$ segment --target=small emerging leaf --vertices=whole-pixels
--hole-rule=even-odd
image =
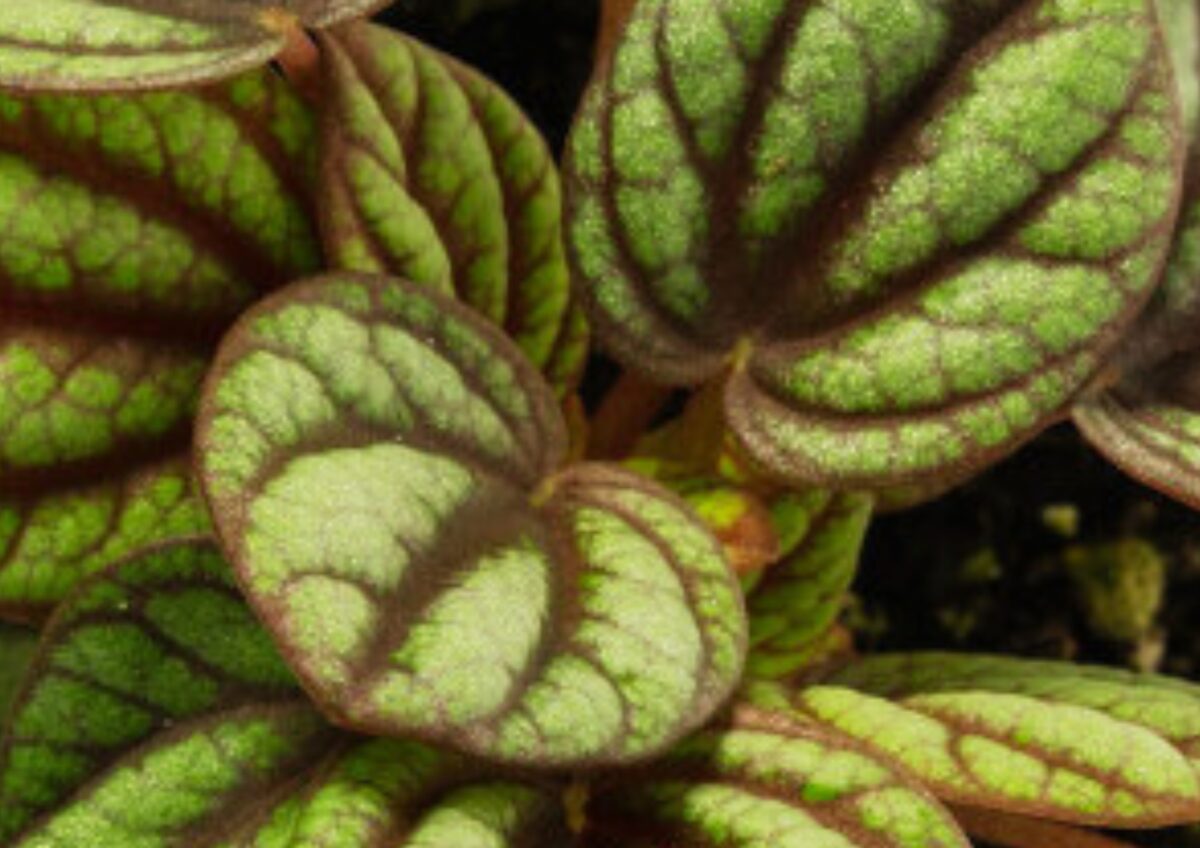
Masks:
[[[610,60],[600,64],[572,133],[567,164],[568,244],[599,337],[626,363],[674,383],[699,383],[733,369],[724,402],[729,423],[752,456],[783,479],[849,489],[932,484],[969,473],[1012,450],[1063,413],[1146,302],[1168,247],[1183,153],[1169,60],[1150,0],[997,2],[831,0],[720,4],[704,0],[641,0]]]
[[[229,76],[265,63],[282,49],[290,33],[301,26],[324,27],[352,17],[363,16],[387,4],[390,0],[187,0],[186,4],[175,0],[6,0],[0,7],[0,86],[39,91],[135,89],[183,85]]]
[[[607,785],[599,781],[587,810],[587,826],[581,843],[589,848],[656,848],[667,845],[695,848],[811,848],[828,845],[845,848],[966,848],[968,843],[948,813],[916,784],[828,729],[767,714],[763,719],[727,729],[708,730],[689,739],[657,764]]]
[[[1022,675],[1012,667],[993,673],[990,686],[986,669],[973,686],[969,659],[956,667],[954,661],[939,656],[933,663],[919,664],[910,689],[903,686],[903,662],[897,674],[880,673],[874,676],[886,690],[899,677],[902,683],[886,698],[873,693],[870,659],[862,688],[854,667],[821,685],[790,691],[774,683],[756,686],[749,695],[761,705],[777,709],[790,705],[798,714],[840,730],[908,769],[939,797],[957,803],[1082,824],[1124,827],[1154,827],[1195,820],[1200,813],[1200,781],[1188,757],[1152,725],[1177,720],[1180,697],[1149,695],[1133,686],[1123,707],[1115,678],[1092,687],[1075,701],[1033,664],[1028,690],[1018,681]],[[1060,683],[1072,679],[1072,669],[1059,665]],[[951,684],[940,685],[942,668]],[[1162,715],[1154,715],[1159,704],[1168,707]]]
[[[264,70],[210,89],[140,95],[0,97],[0,493],[0,609],[36,613],[56,601],[78,575],[158,534],[205,530],[203,507],[189,496],[181,475],[195,401],[211,348],[227,323],[263,291],[319,265],[319,249],[308,213],[314,118],[281,79]],[[170,514],[158,528],[147,523],[146,506]]]
[[[459,759],[406,741],[363,741],[334,731],[307,706],[263,631],[236,592],[225,564],[208,543],[184,543],[144,553],[96,576],[68,599],[45,635],[39,657],[0,745],[0,839],[13,848],[194,848],[200,846],[299,848],[320,844],[356,848],[498,848],[562,844],[563,823],[557,799],[541,790],[489,779]]]
[[[388,273],[453,294],[503,328],[562,395],[574,388],[586,356],[586,330],[581,311],[572,301],[561,235],[560,191],[556,166],[542,139],[517,106],[493,83],[447,56],[386,28],[360,24],[339,29],[322,37],[327,71],[324,120],[321,221],[332,263],[347,270]]]
[[[620,762],[651,756],[703,722],[727,695],[741,671],[746,626],[737,585],[717,543],[681,501],[642,477],[593,464],[555,473],[566,451],[564,423],[550,388],[502,333],[463,305],[421,287],[386,278],[341,273],[298,284],[260,303],[242,318],[221,348],[201,408],[198,436],[202,480],[220,537],[250,598],[312,696],[337,722],[372,733],[416,736],[503,761],[555,765]]]
[[[747,604],[750,623],[750,648],[747,660],[747,674],[758,678],[780,678],[796,673],[812,659],[842,608],[846,592],[857,573],[860,553],[872,512],[872,499],[866,495],[847,493],[808,492],[780,497],[773,507],[777,522],[793,532],[782,540],[788,553],[779,562],[764,571],[761,579],[748,595]]]

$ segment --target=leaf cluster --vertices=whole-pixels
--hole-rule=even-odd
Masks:
[[[872,513],[939,495],[1067,416],[1119,466],[1200,508],[1200,391],[1195,320],[1200,314],[1200,13],[1192,0],[643,0],[606,6],[606,33],[561,166],[515,103],[479,72],[401,33],[366,22],[383,0],[9,0],[0,18],[0,614],[43,627],[36,651],[18,642],[6,658],[25,669],[0,736],[0,841],[15,848],[344,845],[348,848],[890,846],[1120,846],[1099,831],[1200,822],[1200,685],[1152,675],[1001,657],[925,654],[859,657],[838,620]],[[577,393],[592,334],[630,370],[590,413]],[[671,391],[683,388],[682,411],[658,415]]]

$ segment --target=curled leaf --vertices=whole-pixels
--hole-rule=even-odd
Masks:
[[[239,321],[221,348],[201,406],[198,436],[202,483],[221,539],[249,597],[311,695],[340,724],[378,734],[411,735],[503,761],[555,765],[620,762],[651,756],[703,722],[727,695],[741,671],[746,626],[737,585],[717,543],[680,500],[642,477],[593,464],[557,471],[566,448],[565,429],[554,395],[540,376],[499,330],[456,301],[399,280],[339,273],[295,285],[257,305]]]
[[[315,131],[311,115],[281,79],[264,70],[210,89],[140,95],[0,97],[0,493],[0,608],[44,608],[60,597],[75,576],[120,552],[114,547],[121,538],[131,547],[149,540],[146,532],[130,533],[130,522],[139,522],[144,531],[201,531],[206,525],[200,504],[168,506],[162,489],[181,474],[196,396],[211,349],[228,321],[262,292],[318,265],[320,253],[308,214],[310,161]],[[172,517],[156,530],[131,513],[144,496]]]
[[[390,0],[188,0],[187,4],[173,0],[7,0],[0,8],[0,87],[42,91],[139,89],[184,85],[230,76],[267,62],[283,48],[289,35],[301,26],[324,27],[352,17],[363,16],[387,4]]]
[[[882,3],[877,0],[724,4],[701,0],[643,0],[609,61],[601,64],[573,129],[567,166],[568,246],[597,334],[623,361],[665,380],[692,384],[732,370],[725,399],[727,419],[749,453],[781,478],[851,489],[923,484],[960,476],[1006,454],[1064,412],[1145,303],[1165,256],[1175,215],[1182,150],[1170,66],[1150,0],[1080,3],[1063,0]]]
[[[793,722],[779,715],[768,715],[762,720],[706,731],[690,738],[656,764],[608,786],[600,781],[589,804],[582,844],[589,848],[685,845],[694,848],[748,848],[763,845],[784,848],[835,845],[847,848],[956,847],[969,845],[949,814],[926,792],[886,764],[823,727]]]
[[[410,38],[381,27],[360,24],[341,28],[323,36],[328,107],[324,112],[321,223],[331,262],[347,270],[386,273],[453,294],[504,329],[563,395],[575,386],[588,348],[581,310],[572,301],[561,233],[559,180],[553,158],[536,130],[513,101],[481,74]]]

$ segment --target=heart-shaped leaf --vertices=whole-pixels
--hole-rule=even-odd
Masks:
[[[850,488],[912,483],[962,475],[1006,453],[1062,413],[1145,302],[1161,266],[1175,214],[1182,150],[1170,68],[1151,0],[995,2],[836,0],[719,4],[703,0],[642,0],[610,60],[601,64],[572,132],[567,170],[568,246],[600,338],[625,362],[671,382],[698,382],[733,367],[725,401],[729,422],[750,453],[777,476]]]
[[[815,491],[781,497],[774,506],[777,524],[793,531],[782,539],[787,553],[778,563],[763,571],[761,579],[746,598],[750,624],[750,648],[745,669],[749,676],[778,679],[795,673],[811,661],[842,608],[845,594],[858,570],[859,556],[872,512],[872,499],[866,495]]]
[[[328,108],[324,111],[321,223],[331,262],[347,270],[388,273],[453,294],[502,327],[563,394],[575,386],[587,352],[586,328],[581,311],[572,301],[561,233],[560,190],[556,167],[545,143],[517,106],[498,87],[474,71],[416,41],[382,27],[361,24],[342,28],[323,36]]]
[[[198,845],[295,847],[332,844],[352,848],[492,848],[561,844],[562,814],[553,794],[487,778],[458,758],[403,741],[363,741],[332,730],[306,704],[268,638],[236,591],[227,567],[210,542],[186,542],[146,551],[99,574],[68,598],[46,633],[37,659],[0,746],[0,839],[13,848],[56,848],[86,844],[90,848],[193,848]]]
[[[187,0],[186,4],[175,0],[6,0],[0,7],[0,86],[41,91],[138,89],[199,82],[228,76],[265,63],[283,48],[290,34],[302,26],[325,27],[353,17],[365,16],[391,0]]]
[[[969,845],[948,813],[918,785],[832,731],[809,723],[801,724],[776,714],[744,715],[735,727],[709,730],[688,739],[661,762],[607,785],[600,781],[590,801],[582,844],[591,848],[648,848],[667,845],[697,848],[768,846],[775,848],[833,848],[945,848]]]
[[[195,399],[210,351],[227,323],[262,291],[318,266],[321,257],[308,212],[315,131],[313,117],[281,79],[265,70],[204,90],[123,96],[0,98],[0,492],[0,608],[42,607],[58,598],[73,578],[105,558],[147,540],[146,532],[204,530],[203,509],[194,501],[188,514],[164,502],[164,487],[176,489],[180,469],[157,464],[185,452]],[[128,533],[131,510],[144,495],[175,516],[163,526]]]
[[[824,723],[862,742],[881,757],[890,758],[914,774],[939,797],[957,803],[1082,824],[1127,827],[1151,827],[1193,821],[1200,815],[1200,780],[1184,752],[1150,726],[1156,719],[1140,720],[1125,716],[1120,709],[1106,710],[1045,696],[1034,688],[1028,694],[986,687],[940,690],[938,685],[901,694],[891,700],[844,686],[837,677],[828,684],[789,691],[783,684],[756,684],[746,694],[757,703],[772,710],[789,706],[803,717]],[[1153,700],[1139,704],[1149,714],[1156,708]],[[844,682],[853,684],[852,671]],[[1135,693],[1129,703],[1139,703]]]
[[[729,692],[741,670],[746,627],[738,587],[717,543],[678,499],[642,477],[601,466],[581,466],[555,473],[565,451],[564,424],[551,389],[502,332],[460,303],[418,286],[386,278],[341,273],[290,287],[247,312],[222,345],[201,405],[198,434],[201,476],[220,537],[250,598],[312,696],[339,723],[373,733],[416,736],[503,761],[559,765],[620,762],[656,753],[704,721]]]

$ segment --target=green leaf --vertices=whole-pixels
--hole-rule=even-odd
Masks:
[[[1007,453],[1063,412],[1146,301],[1162,263],[1174,220],[1182,149],[1169,62],[1150,0],[1037,0],[1028,3],[861,0],[784,0],[728,6],[704,0],[643,0],[610,61],[600,64],[572,133],[567,168],[568,244],[599,338],[627,364],[677,384],[704,381],[733,366],[725,403],[730,425],[756,460],[784,479],[851,489],[929,482],[965,474]]]
[[[192,541],[145,552],[95,576],[68,599],[47,632],[23,694],[0,745],[0,839],[13,848],[192,848],[199,845],[287,848],[335,844],[349,848],[491,848],[561,844],[562,811],[551,793],[487,777],[460,759],[407,741],[364,741],[333,730],[304,702],[268,638],[237,593],[226,565],[210,544]]]
[[[1183,118],[1182,123],[1186,137],[1195,143],[1200,115],[1200,11],[1193,0],[1156,0],[1157,8],[1172,60]]]
[[[315,140],[314,119],[288,86],[266,70],[203,90],[135,95],[0,97],[0,493],[0,608],[51,604],[78,574],[121,552],[109,542],[121,535],[96,524],[128,519],[125,511],[153,477],[177,477],[160,465],[170,456],[183,463],[196,396],[211,351],[227,323],[264,291],[319,266],[320,252],[308,211]],[[167,530],[203,531],[203,509],[193,501],[188,521],[177,511]],[[142,531],[127,537],[131,547],[149,539]]]
[[[185,5],[175,0],[7,0],[0,8],[0,87],[44,91],[136,89],[182,85],[227,77],[267,62],[283,48],[289,35],[300,26],[325,27],[349,18],[363,16],[387,4],[390,0],[189,0]]]
[[[779,678],[796,673],[812,660],[842,608],[845,594],[858,570],[859,556],[872,513],[872,498],[859,494],[814,491],[783,496],[772,506],[777,525],[792,530],[782,540],[786,554],[781,561],[764,571],[762,577],[747,598],[750,627],[750,647],[745,670],[750,677]]]
[[[555,765],[620,762],[652,755],[702,723],[729,692],[741,671],[745,626],[740,594],[717,543],[681,501],[642,477],[602,466],[587,464],[556,473],[565,451],[564,424],[551,389],[501,331],[464,306],[418,285],[344,272],[298,284],[262,302],[243,317],[223,344],[201,406],[198,430],[201,478],[220,538],[251,600],[311,695],[337,723],[376,734],[414,736],[503,761]]]
[[[32,659],[37,643],[37,632],[24,627],[0,623],[0,716],[7,715],[18,692],[18,688]]]
[[[225,563],[210,542],[188,542],[162,547],[128,559],[84,584],[66,601],[48,628],[0,742],[0,841],[13,846],[16,838],[47,826],[47,814],[86,786],[115,801],[124,795],[123,814],[154,811],[128,799],[145,789],[155,770],[179,792],[189,780],[187,772],[178,773],[185,752],[212,759],[224,738],[230,746],[256,746],[262,757],[261,770],[297,767],[303,760],[281,747],[302,749],[326,731],[302,700],[291,676],[237,592]],[[233,785],[252,775],[238,775],[231,762],[206,762],[210,776]],[[150,772],[138,775],[136,762],[156,763]]]
[[[11,619],[41,619],[82,577],[99,570],[127,553],[159,539],[195,534],[209,528],[207,512],[191,481],[190,462],[184,457],[143,466],[128,475],[113,481],[103,481],[36,498],[0,499],[0,614]]]
[[[709,730],[688,739],[659,763],[609,784],[599,783],[588,806],[583,845],[637,848],[677,845],[692,848],[814,848],[819,845],[843,848],[932,848],[969,845],[950,816],[933,798],[903,775],[828,729],[769,714],[743,720],[734,728]]]
[[[327,67],[320,211],[324,237],[332,263],[347,270],[389,273],[457,296],[486,317],[500,325],[563,395],[575,386],[587,352],[586,326],[572,298],[561,236],[560,187],[556,168],[547,146],[516,104],[490,81],[447,56],[382,26],[358,25],[340,29],[322,38]]]
[[[1168,697],[1139,698],[1138,689],[1128,693],[1134,716],[1126,716],[1111,685],[1104,693],[1111,701],[1093,697],[1102,685],[1077,700],[1046,693],[1048,681],[1033,668],[1029,688],[988,685],[986,678],[977,685],[917,685],[888,697],[858,690],[854,667],[822,685],[791,690],[780,684],[758,684],[746,695],[761,706],[774,709],[791,708],[800,716],[829,726],[860,741],[879,756],[891,759],[919,778],[938,797],[956,803],[1081,824],[1126,827],[1153,827],[1196,820],[1200,813],[1200,782],[1188,756],[1150,725],[1157,721],[1171,722],[1171,708],[1157,717],[1154,712]],[[940,674],[942,666],[926,667],[922,681]],[[1071,669],[1059,667],[1061,682],[1073,679]],[[954,680],[954,662],[945,660],[946,676]]]
[[[1120,721],[1138,725],[1157,734],[1181,750],[1200,774],[1200,686],[1173,678],[1096,666],[1081,666],[1060,662],[1024,660],[999,656],[920,653],[868,657],[833,676],[828,682],[895,699],[918,693],[977,691],[1025,695],[1050,703],[1075,705],[1098,711]]]

